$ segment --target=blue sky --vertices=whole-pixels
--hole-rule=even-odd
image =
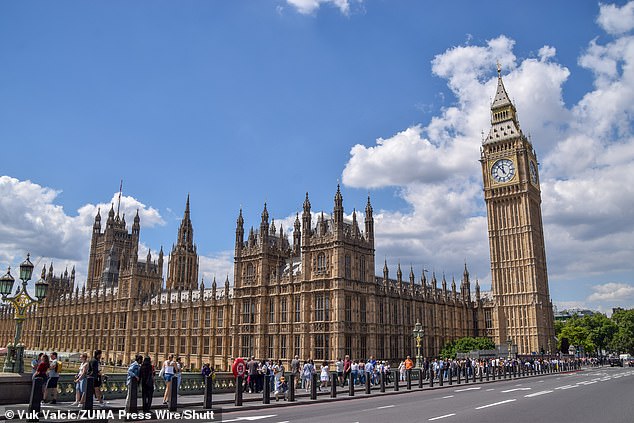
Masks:
[[[600,4],[592,1],[558,2],[463,2],[278,0],[274,1],[0,2],[0,137],[3,158],[0,173],[0,266],[19,263],[26,251],[60,269],[75,264],[84,278],[91,222],[97,207],[107,207],[124,179],[123,208],[128,215],[140,208],[143,249],[171,248],[188,192],[191,196],[193,222],[204,278],[230,274],[236,214],[242,206],[247,225],[256,225],[265,200],[272,217],[288,226],[308,190],[314,210],[330,211],[337,182],[342,183],[346,212],[363,208],[369,191],[377,216],[377,267],[385,258],[390,265],[413,266],[418,277],[422,266],[459,277],[464,259],[485,287],[491,282],[479,160],[480,131],[488,131],[488,108],[494,92],[496,60],[501,61],[507,89],[517,105],[523,130],[530,134],[540,157],[547,253],[552,297],[561,306],[589,306],[607,311],[613,306],[634,306],[634,218],[634,148],[632,120],[634,110],[633,3]]]

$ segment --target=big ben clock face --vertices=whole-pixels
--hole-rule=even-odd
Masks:
[[[493,178],[496,182],[507,182],[513,179],[515,173],[515,169],[514,165],[512,161],[508,159],[501,159],[494,163],[491,169],[491,174]]]
[[[535,163],[532,161],[530,161],[529,164],[530,177],[533,184],[537,184],[537,169]]]

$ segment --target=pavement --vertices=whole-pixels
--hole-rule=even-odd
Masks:
[[[214,394],[214,406],[222,409],[223,421],[260,421],[270,423],[298,421],[361,422],[410,421],[414,422],[439,420],[450,422],[488,422],[500,418],[496,413],[502,413],[504,421],[512,422],[555,421],[552,416],[563,410],[562,421],[589,422],[599,421],[633,423],[634,419],[634,408],[632,401],[634,382],[634,369],[628,369],[603,367],[599,368],[588,368],[582,371],[472,384],[448,385],[446,381],[443,387],[436,385],[431,390],[427,383],[422,391],[416,388],[409,392],[402,383],[400,391],[394,392],[392,387],[388,387],[385,393],[380,393],[378,387],[373,388],[372,394],[366,395],[362,386],[357,388],[354,397],[349,397],[347,388],[339,388],[337,398],[330,398],[330,391],[320,393],[317,400],[311,400],[303,390],[296,391],[296,402],[275,401],[272,396],[270,405],[263,404],[261,394],[244,394],[243,407],[234,406],[234,393]],[[202,412],[202,395],[192,396],[179,396],[179,411],[190,410]],[[572,401],[585,405],[592,404],[593,410],[603,410],[602,404],[610,404],[612,416],[606,420],[604,411],[592,412],[587,410],[577,413],[582,407],[562,407],[561,400],[566,404]],[[74,411],[79,409],[67,403],[52,405],[43,405],[42,411]],[[117,411],[125,408],[125,399],[110,400],[103,409]],[[0,419],[5,418],[6,412],[17,406],[0,406]],[[154,399],[154,410],[165,410],[159,397]],[[617,384],[621,389],[606,395],[605,387],[615,388]],[[588,396],[575,394],[582,391],[587,394],[599,387],[598,391]],[[556,410],[551,410],[543,404],[551,402]],[[517,410],[518,414],[507,415],[510,409]],[[577,415],[575,419],[569,420],[570,415]],[[597,404],[597,397],[602,401]]]

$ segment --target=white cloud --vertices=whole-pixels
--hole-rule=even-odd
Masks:
[[[634,299],[634,286],[623,283],[605,283],[607,284],[596,285],[592,287],[594,293],[587,298],[588,301],[599,301],[622,302],[627,301],[632,302]]]
[[[631,1],[622,7],[612,4],[600,4],[600,13],[597,22],[608,34],[619,35],[631,31],[634,27],[634,2]]]
[[[556,48],[547,45],[538,49],[538,58],[517,59],[513,51],[514,41],[502,35],[481,45],[467,45],[450,48],[432,61],[434,75],[445,78],[456,99],[456,104],[445,108],[426,125],[416,125],[385,139],[379,138],[373,146],[354,145],[343,173],[343,182],[349,186],[371,188],[393,186],[410,208],[406,211],[381,211],[376,224],[378,257],[385,253],[418,260],[455,271],[459,270],[462,260],[467,259],[473,274],[489,277],[489,256],[479,157],[482,131],[488,132],[490,103],[497,79],[494,68],[496,60],[502,64],[505,86],[517,107],[523,131],[529,134],[539,156],[546,244],[551,279],[615,272],[632,272],[631,258],[634,254],[634,220],[630,217],[634,204],[634,136],[631,129],[634,109],[634,37],[622,36],[604,44],[592,39],[578,62],[594,74],[594,87],[576,104],[566,107],[562,94],[563,86],[570,74],[570,70],[556,62]],[[601,25],[616,25],[614,18]]]
[[[350,0],[287,0],[287,3],[296,8],[299,13],[307,15],[312,14],[318,10],[322,4],[331,4],[338,8],[343,15],[348,15],[350,11]]]
[[[224,288],[225,279],[228,277],[231,285],[233,285],[233,251],[222,251],[218,253],[207,255],[200,255],[199,260],[199,279],[204,279],[206,288],[210,288],[214,277],[219,288]]]

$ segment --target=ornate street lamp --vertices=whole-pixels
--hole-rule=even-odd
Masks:
[[[7,345],[7,356],[3,370],[4,372],[23,373],[24,371],[23,357],[24,353],[24,345],[20,343],[23,322],[26,320],[26,311],[33,305],[44,299],[47,296],[48,284],[44,281],[45,273],[44,268],[41,279],[35,284],[35,294],[37,299],[32,298],[27,291],[27,283],[31,278],[34,266],[30,261],[30,256],[28,253],[26,260],[20,264],[20,274],[19,276],[22,281],[22,285],[13,297],[8,297],[12,290],[15,279],[10,275],[10,267],[6,274],[0,278],[0,294],[3,300],[11,304],[14,310],[14,319],[16,322],[16,328],[14,342]]]
[[[513,342],[511,338],[510,337],[507,339],[508,351],[508,359],[511,360],[512,358],[512,342]]]
[[[417,322],[413,331],[413,335],[416,342],[416,346],[417,350],[416,355],[416,367],[420,369],[423,365],[421,353],[421,342],[424,335],[424,331],[420,322]]]

